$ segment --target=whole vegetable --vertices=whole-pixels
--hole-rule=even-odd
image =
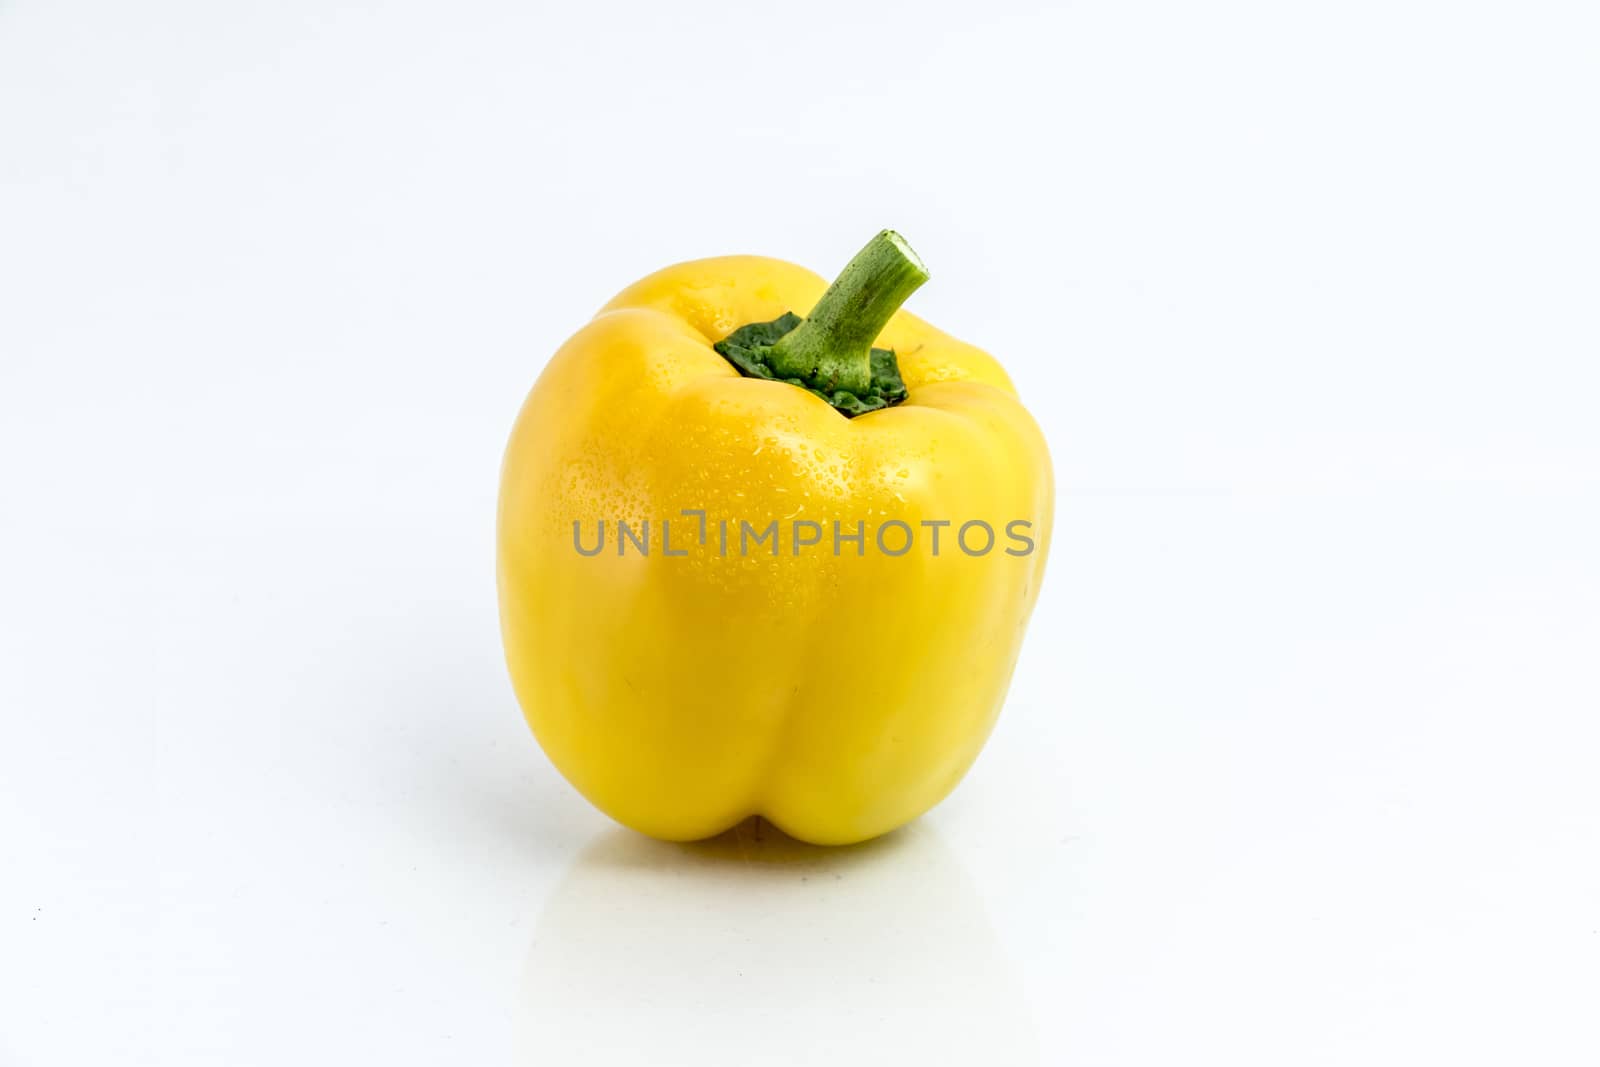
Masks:
[[[885,833],[924,813],[955,786],[977,755],[1001,708],[1045,566],[1054,501],[1046,443],[996,360],[897,309],[928,275],[902,238],[886,230],[870,242],[829,288],[812,272],[780,260],[742,255],[689,262],[654,273],[626,289],[560,348],[537,381],[514,427],[504,462],[498,524],[498,577],[503,635],[512,681],[531,727],[557,768],[595,805],[625,825],[666,840],[703,839],[757,814],[804,841],[847,844]]]

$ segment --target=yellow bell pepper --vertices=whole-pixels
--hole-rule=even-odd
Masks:
[[[928,274],[900,237],[885,230],[827,287],[814,273],[781,260],[742,255],[689,262],[654,273],[623,291],[559,349],[537,381],[516,422],[504,460],[498,522],[498,579],[503,637],[512,681],[530,726],[554,764],[585,797],[617,821],[655,837],[684,841],[712,836],[756,814],[803,841],[840,845],[881,835],[923,814],[956,785],[978,754],[1001,708],[1045,566],[1053,509],[1051,464],[1043,437],[995,359],[897,308]]]

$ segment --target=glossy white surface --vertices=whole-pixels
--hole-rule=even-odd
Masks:
[[[1592,128],[1594,12],[1579,3],[1282,5],[825,5],[788,12],[702,3],[556,11],[536,5],[52,5],[25,0],[0,8],[0,1064],[575,1063],[1593,1064],[1600,1056],[1600,481],[1597,158]],[[503,674],[494,615],[492,525],[499,447],[545,355],[618,287],[673,259],[748,249],[833,269],[881,224],[902,228],[935,270],[915,309],[1004,358],[1055,448],[1061,502],[1051,569],[1006,712],[984,756],[953,798],[903,834],[850,851],[809,850],[752,832],[702,846],[663,846],[617,830],[557,778],[526,732]],[[756,39],[769,65],[807,64],[807,78],[737,85]]]

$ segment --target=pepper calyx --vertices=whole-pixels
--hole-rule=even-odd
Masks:
[[[905,400],[908,394],[893,349],[870,348],[870,383],[865,390],[839,389],[837,379],[807,381],[798,377],[783,375],[773,367],[770,355],[772,346],[806,321],[792,312],[788,312],[776,319],[745,325],[714,345],[714,349],[734,366],[743,376],[781,382],[802,388],[825,401],[846,417],[853,417],[896,405]]]

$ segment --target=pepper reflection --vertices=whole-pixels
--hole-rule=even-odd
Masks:
[[[531,1064],[622,1063],[650,1064],[931,1063],[1036,1063],[1033,1029],[1019,985],[1000,952],[981,900],[953,854],[925,822],[861,845],[829,849],[800,844],[757,819],[709,841],[692,844],[665,844],[619,828],[603,834],[585,849],[549,899],[537,925],[523,977],[520,1030],[524,1061]]]

